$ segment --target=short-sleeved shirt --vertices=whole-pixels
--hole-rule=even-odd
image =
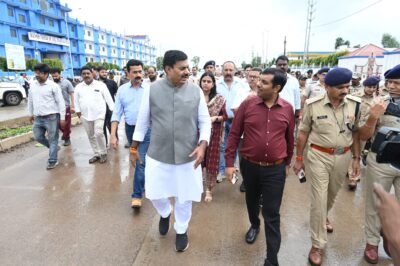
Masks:
[[[335,109],[331,104],[327,94],[325,94],[307,100],[305,103],[303,117],[298,130],[304,131],[309,133],[308,140],[309,144],[313,144],[324,147],[329,148],[347,147],[352,145],[353,140],[352,135],[352,129],[356,129],[358,127],[359,119],[359,114],[356,114],[356,105],[360,102],[359,98],[352,96],[347,96],[339,106]]]
[[[350,86],[349,89],[349,93],[350,95],[354,95],[360,91],[363,90],[363,86],[361,85],[357,85],[359,86]]]
[[[323,87],[319,81],[318,82],[311,84],[308,87],[307,85],[305,89],[303,92],[303,96],[307,98],[307,99],[315,97],[326,93],[324,86]]]
[[[364,90],[358,92],[353,96],[356,96],[360,98],[361,99],[360,116],[360,124],[358,125],[362,126],[365,124],[368,118],[369,114],[369,110],[374,100],[374,96],[369,96],[365,94]]]
[[[58,82],[56,82],[60,87],[61,89],[65,104],[66,107],[69,107],[70,105],[70,93],[74,92],[74,88],[70,81],[66,79],[62,79]]]

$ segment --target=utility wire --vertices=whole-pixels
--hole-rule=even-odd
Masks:
[[[321,27],[336,23],[346,19],[359,13],[379,3],[383,1],[384,0],[380,0],[378,1],[373,3],[353,13],[346,16],[332,21],[327,23],[321,24],[314,27]]]

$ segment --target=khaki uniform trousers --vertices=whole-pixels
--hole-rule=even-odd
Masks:
[[[373,184],[374,182],[378,183],[382,185],[385,191],[390,192],[392,186],[394,186],[395,194],[398,201],[400,202],[400,170],[397,170],[388,164],[380,164],[376,162],[376,153],[370,151],[367,158],[366,179],[366,198],[365,221],[365,229],[366,239],[367,243],[371,245],[378,246],[380,241],[380,235],[381,225],[377,211],[376,207],[376,203],[377,199],[373,191]]]
[[[329,211],[332,207],[334,203],[339,190],[340,190],[346,178],[346,174],[348,169],[348,162],[351,161],[351,152],[339,155],[332,155],[314,149],[309,146],[307,155],[306,174],[311,179],[311,202],[310,221],[312,245],[317,248],[324,249],[326,245],[327,241],[326,219]]]

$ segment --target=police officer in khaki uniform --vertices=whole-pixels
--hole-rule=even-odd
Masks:
[[[304,102],[308,99],[321,95],[326,93],[324,85],[324,80],[326,75],[330,69],[328,68],[321,68],[317,73],[318,79],[319,79],[316,83],[308,85],[302,93],[302,100],[301,105],[303,109],[304,106]]]
[[[371,150],[368,152],[366,175],[366,198],[365,221],[366,246],[364,253],[364,259],[370,263],[376,264],[379,258],[378,253],[378,247],[381,235],[381,226],[376,207],[376,198],[373,192],[373,185],[375,182],[381,184],[384,189],[389,193],[393,185],[398,202],[400,199],[400,170],[391,167],[390,164],[378,164],[376,161],[376,153]],[[361,140],[366,140],[372,137],[373,140],[378,130],[383,126],[396,128],[400,128],[400,116],[399,112],[392,112],[387,106],[390,104],[392,106],[400,105],[400,65],[398,65],[386,74],[385,77],[389,91],[389,95],[369,108],[369,116],[365,124],[359,129],[359,136]],[[383,236],[385,252],[390,256],[385,239]]]
[[[349,89],[349,94],[352,95],[353,95],[359,92],[360,91],[362,91],[361,78],[361,74],[357,73],[353,73],[351,81],[351,85]]]
[[[372,76],[363,81],[364,89],[354,94],[361,99],[362,104],[360,110],[360,119],[359,126],[363,126],[368,118],[368,113],[369,109],[373,103],[375,98],[376,93],[379,87],[380,77]],[[350,162],[348,174],[349,180],[348,186],[350,190],[354,191],[357,187],[357,182],[360,181],[359,176],[352,177],[352,168]],[[360,141],[361,154],[365,153],[364,148],[366,144],[366,141]]]
[[[296,161],[293,167],[296,174],[306,166],[305,171],[311,182],[311,204],[310,219],[312,246],[309,255],[310,265],[321,265],[323,252],[327,242],[327,232],[333,232],[333,228],[327,218],[328,212],[333,206],[336,196],[346,178],[349,161],[353,161],[353,173],[357,176],[360,170],[359,155],[360,148],[357,129],[358,125],[358,114],[356,114],[357,105],[361,102],[359,98],[348,95],[352,72],[344,67],[330,70],[325,77],[325,84],[326,94],[315,97],[306,101],[302,121],[299,127],[299,134],[297,142],[297,152]],[[303,152],[306,145],[308,146],[307,161],[303,164]],[[354,156],[352,160],[351,148]]]

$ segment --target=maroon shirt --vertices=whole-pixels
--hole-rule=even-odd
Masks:
[[[295,119],[292,105],[282,98],[278,98],[275,104],[270,108],[267,107],[261,98],[256,96],[246,98],[240,106],[234,118],[233,123],[228,138],[227,147],[225,153],[225,157],[226,167],[234,167],[235,152],[243,132],[244,134],[242,147],[240,151],[242,155],[254,161],[261,162],[275,162],[283,158],[288,166],[293,155]]]

